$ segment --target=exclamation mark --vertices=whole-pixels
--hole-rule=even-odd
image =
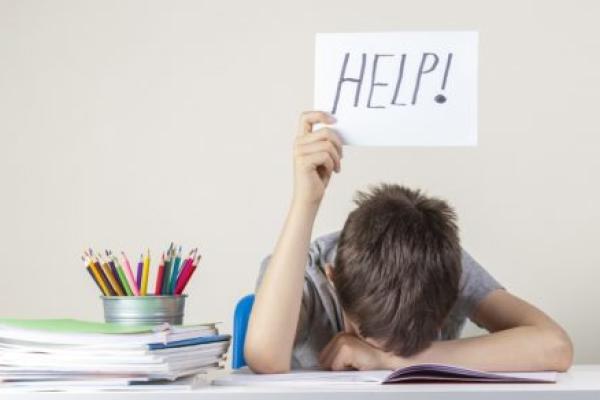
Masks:
[[[442,91],[445,90],[446,85],[449,71],[451,64],[453,53],[448,53],[448,56],[444,74],[442,83],[441,88]],[[446,102],[447,98],[442,94],[437,94],[434,99],[436,103],[442,104]]]

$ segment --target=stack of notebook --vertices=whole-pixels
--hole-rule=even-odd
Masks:
[[[222,368],[224,358],[229,346],[230,336],[219,334],[215,324],[207,324],[187,326],[128,326],[72,320],[22,320],[0,319],[0,387],[18,387],[39,390],[65,390],[79,387],[105,389],[152,389],[183,388],[191,386],[196,382],[195,377],[212,369]]]

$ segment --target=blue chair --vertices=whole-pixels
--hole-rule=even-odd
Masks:
[[[244,346],[248,322],[254,301],[255,295],[249,294],[240,299],[235,308],[234,314],[233,329],[232,361],[232,369],[238,369],[246,366],[244,355]]]

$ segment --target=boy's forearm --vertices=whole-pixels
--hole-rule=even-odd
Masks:
[[[481,336],[454,340],[433,342],[429,348],[418,354],[407,359],[391,355],[387,363],[388,368],[395,369],[409,364],[426,363],[440,363],[456,365],[486,371],[531,371],[548,370],[565,371],[571,366],[572,348],[568,337],[552,327],[528,326],[521,326]]]
[[[294,197],[286,221],[256,294],[255,300],[249,323],[244,352],[247,363],[255,372],[269,373],[284,372],[290,369],[291,355],[295,338],[303,292],[304,276],[312,230],[315,218],[326,188],[333,172],[339,172],[342,149],[341,139],[332,129],[325,127],[313,131],[313,124],[331,124],[336,120],[327,113],[317,111],[302,113],[297,135],[294,144]]]
[[[313,225],[318,209],[318,204],[293,202],[290,209],[280,237],[264,274],[262,282],[257,291],[248,329],[245,349],[246,359],[250,367],[258,372],[284,372],[290,368],[291,354],[295,337],[302,298],[305,270]]]

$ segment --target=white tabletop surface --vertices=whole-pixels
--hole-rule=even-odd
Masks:
[[[315,400],[325,398],[335,400],[367,399],[371,400],[384,399],[426,399],[430,400],[447,399],[457,399],[461,400],[480,399],[490,400],[501,399],[521,400],[552,399],[591,399],[600,400],[600,365],[580,365],[572,367],[570,371],[559,375],[558,383],[550,384],[410,384],[388,385],[342,385],[280,386],[223,387],[205,386],[189,391],[151,392],[92,392],[88,391],[70,392],[16,392],[9,389],[2,389],[0,384],[0,399],[5,400],[26,400],[39,399],[46,400],[65,399],[130,400],[176,400],[209,399],[221,400],[232,399],[241,400],[268,399]]]

